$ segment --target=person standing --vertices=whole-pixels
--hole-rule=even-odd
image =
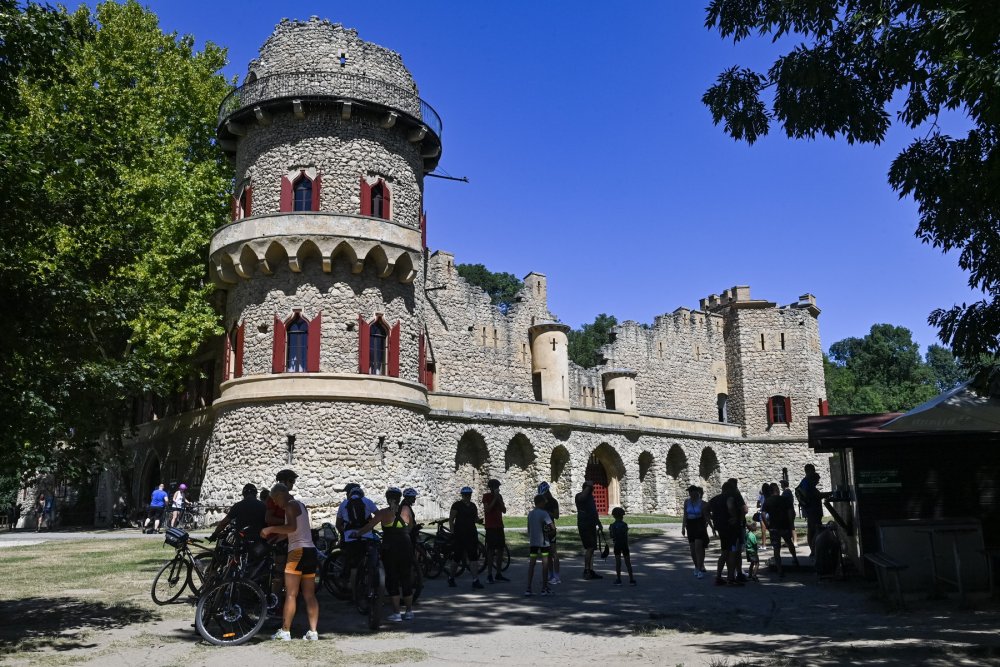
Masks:
[[[548,549],[551,538],[556,532],[554,521],[544,508],[546,500],[544,496],[540,494],[534,497],[534,507],[528,514],[527,523],[529,542],[529,564],[527,586],[524,594],[527,598],[534,594],[532,589],[536,560],[541,557],[542,563],[542,579],[541,596],[549,596],[553,594],[549,586],[548,559]]]
[[[266,506],[257,497],[257,489],[254,484],[248,483],[242,488],[242,500],[235,503],[226,515],[217,525],[208,539],[212,541],[218,539],[224,529],[231,523],[239,529],[246,529],[247,535],[258,536],[265,526]]]
[[[276,567],[280,570],[284,569],[288,552],[288,540],[285,534],[280,532],[272,533],[268,541],[273,547],[272,552]],[[265,502],[265,526],[283,526],[285,522],[285,510],[270,495]],[[284,485],[287,490],[291,493],[297,479],[297,474],[289,469],[282,469],[275,476],[276,483]],[[276,578],[272,578],[272,593],[279,594],[281,589],[281,582]]]
[[[487,484],[488,492],[482,498],[484,513],[485,541],[486,547],[487,575],[487,583],[511,581],[502,574],[502,565],[504,554],[505,539],[503,515],[507,511],[503,498],[499,491],[501,484],[497,479],[490,479]],[[496,575],[493,574],[495,568]]]
[[[775,563],[779,577],[784,577],[784,571],[780,554],[781,542],[784,540],[797,568],[799,565],[795,545],[792,539],[792,530],[795,514],[794,508],[785,495],[779,493],[778,484],[771,484],[771,495],[765,500],[763,511],[768,514],[771,545],[773,549]]]
[[[289,546],[284,571],[285,595],[282,627],[272,636],[274,640],[291,641],[291,626],[297,610],[297,598],[301,592],[306,606],[309,628],[302,639],[314,642],[319,639],[317,631],[319,608],[315,593],[315,579],[318,562],[317,551],[312,541],[309,511],[305,505],[293,497],[288,487],[282,483],[276,483],[271,490],[270,497],[279,508],[283,510],[284,520],[283,525],[272,525],[264,527],[259,534],[266,539],[276,535],[284,536]]]
[[[612,539],[615,557],[616,579],[614,583],[618,585],[622,585],[621,574],[621,565],[623,558],[628,572],[630,585],[635,586],[636,584],[630,559],[630,552],[628,542],[628,525],[624,521],[625,512],[620,506],[613,509],[612,514],[615,520],[609,527],[609,534]]]
[[[553,585],[562,584],[559,572],[560,568],[557,544],[557,533],[554,532],[550,540],[548,561],[549,565],[549,584]],[[560,517],[560,507],[558,501],[551,492],[550,485],[546,482],[542,482],[538,487],[538,495],[542,495],[547,499],[544,508],[554,522]]]
[[[682,536],[687,535],[693,563],[695,577],[701,579],[706,571],[704,564],[706,548],[709,540],[707,528],[708,524],[708,505],[702,499],[699,487],[692,485],[688,487],[689,498],[684,501],[684,509],[682,523]]]
[[[734,503],[731,509],[732,514],[738,541],[737,548],[735,556],[736,560],[735,568],[737,581],[741,583],[745,583],[747,578],[743,571],[742,565],[746,548],[746,530],[747,516],[749,509],[747,504],[738,487],[738,480],[735,478],[731,478],[727,481],[731,484],[731,492],[733,496]]]
[[[413,560],[414,556],[411,534],[415,521],[410,504],[402,502],[403,492],[396,487],[389,487],[386,492],[387,507],[376,511],[368,522],[356,531],[360,534],[367,534],[380,522],[383,536],[381,545],[382,561],[385,572],[385,586],[394,610],[388,617],[389,622],[399,622],[413,619],[412,602],[413,593],[412,582]],[[401,604],[406,607],[404,613]]]
[[[48,495],[43,491],[39,496],[36,505],[37,522],[36,525],[36,532],[40,532],[44,523],[44,527],[51,529],[51,523],[48,516]]]
[[[741,542],[741,528],[737,521],[739,513],[739,506],[735,489],[734,480],[731,479],[724,483],[720,493],[709,500],[709,507],[713,526],[719,536],[722,550],[717,565],[717,574],[715,582],[717,586],[744,584],[735,576],[739,564],[738,553]],[[727,571],[727,577],[723,578],[722,574],[724,566]]]
[[[756,522],[751,522],[746,530],[746,557],[749,564],[748,577],[753,581],[759,581],[757,574],[759,567],[758,538],[756,533],[758,526]]]
[[[160,524],[163,520],[166,503],[169,495],[165,490],[165,485],[161,483],[152,493],[146,520],[143,525],[144,532],[147,532],[151,521],[153,524],[152,532],[160,533]]]
[[[174,493],[171,504],[171,508],[170,527],[176,527],[180,520],[180,518],[186,504],[186,495],[187,485],[182,482]]]
[[[345,487],[346,498],[341,503],[338,508],[336,520],[336,527],[342,537],[343,551],[345,559],[345,565],[341,573],[342,579],[349,579],[352,571],[361,563],[367,550],[374,547],[373,542],[369,541],[375,536],[370,532],[357,532],[360,528],[364,526],[378,510],[375,502],[365,496],[363,488],[358,483],[348,483]]]
[[[460,490],[460,499],[452,505],[449,518],[449,527],[452,534],[452,545],[453,559],[448,580],[448,587],[456,587],[455,579],[459,563],[464,563],[473,575],[472,588],[477,589],[485,588],[478,578],[478,554],[479,548],[477,524],[479,519],[477,506],[472,502],[472,488],[467,486]]]
[[[604,578],[593,570],[593,557],[597,544],[597,531],[602,529],[593,493],[593,482],[588,480],[583,483],[581,492],[575,496],[575,503],[577,511],[577,526],[584,552],[584,564],[583,579],[599,579]]]

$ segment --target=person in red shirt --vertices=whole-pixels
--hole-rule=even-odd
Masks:
[[[278,572],[284,571],[288,550],[288,540],[287,535],[280,533],[272,533],[266,538],[268,542],[276,547],[274,551],[274,559]],[[285,526],[285,510],[280,506],[269,496],[265,502],[265,526]],[[297,478],[297,474],[293,471],[288,469],[283,469],[276,474],[276,482],[283,484],[291,491]],[[275,594],[280,593],[283,583],[280,577],[273,577],[272,582],[272,589]]]
[[[483,497],[487,574],[487,583],[511,581],[502,574],[502,561],[504,552],[505,540],[503,517],[506,509],[503,498],[499,492],[500,482],[494,478],[487,482],[488,491]],[[492,574],[495,568],[496,575]]]

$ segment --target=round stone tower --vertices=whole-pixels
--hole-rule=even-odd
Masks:
[[[210,245],[212,280],[226,292],[224,370],[202,492],[204,502],[224,504],[247,482],[271,483],[276,470],[289,466],[299,472],[299,495],[321,503],[348,480],[382,488],[388,483],[417,483],[411,471],[425,441],[427,404],[422,306],[415,289],[423,270],[423,175],[436,166],[441,150],[441,121],[433,109],[419,98],[416,84],[397,53],[358,38],[356,31],[314,18],[307,21],[282,21],[249,66],[245,82],[220,105],[218,138],[236,165],[231,222],[216,231]]]

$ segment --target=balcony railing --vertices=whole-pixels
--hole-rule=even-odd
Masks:
[[[431,106],[411,91],[399,86],[361,75],[329,71],[279,73],[266,76],[234,89],[220,104],[218,119],[220,125],[234,113],[270,100],[317,97],[336,97],[371,102],[400,111],[423,123],[440,138],[442,133],[442,121]]]

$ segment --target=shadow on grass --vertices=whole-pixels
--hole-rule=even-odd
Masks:
[[[49,648],[59,651],[94,647],[86,641],[86,634],[90,631],[105,631],[154,620],[158,617],[152,612],[130,603],[109,604],[72,598],[54,598],[32,597],[18,600],[6,601],[0,606],[0,655],[29,650],[38,650]]]

